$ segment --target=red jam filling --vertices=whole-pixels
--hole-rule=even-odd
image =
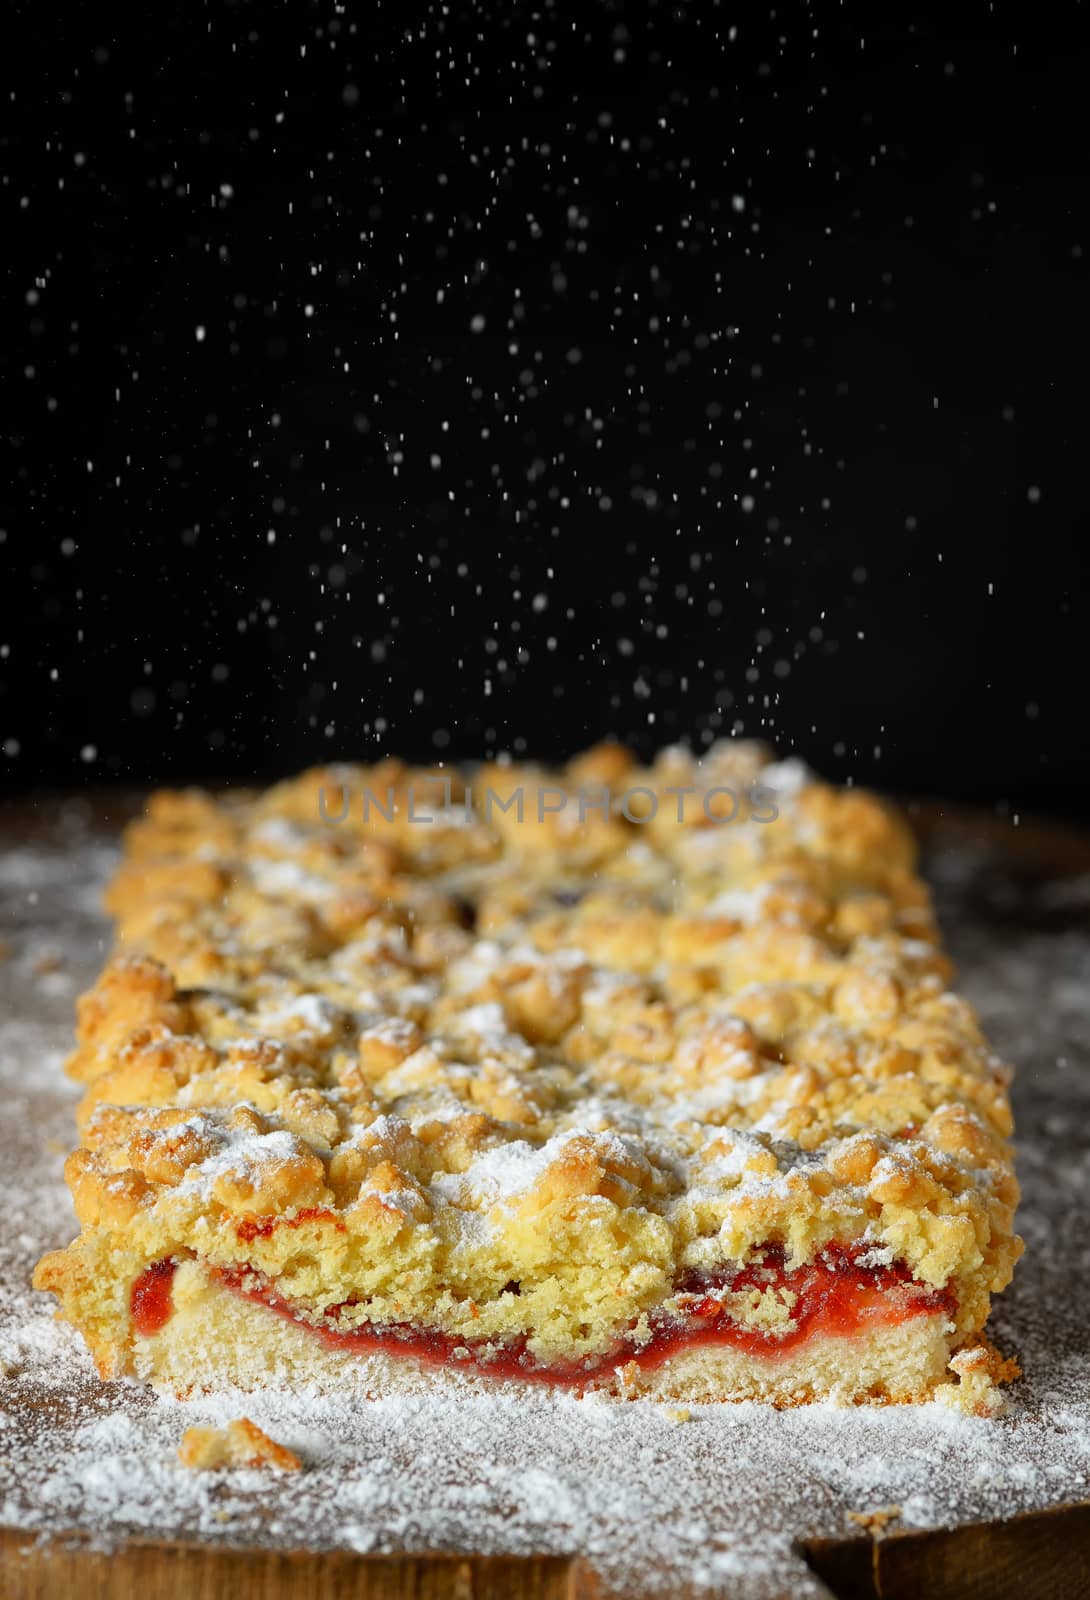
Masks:
[[[143,1270],[133,1283],[130,1296],[130,1312],[133,1329],[139,1335],[147,1337],[159,1332],[169,1319],[172,1311],[172,1285],[176,1264],[170,1258],[153,1263]]]
[[[528,1350],[525,1336],[505,1343],[473,1342],[409,1324],[392,1323],[337,1326],[344,1305],[328,1307],[321,1322],[305,1316],[254,1273],[242,1268],[215,1269],[216,1279],[233,1292],[303,1326],[328,1347],[355,1354],[387,1353],[433,1366],[452,1366],[498,1378],[516,1378],[575,1388],[632,1361],[643,1371],[654,1370],[676,1353],[705,1346],[727,1346],[774,1361],[816,1336],[850,1337],[931,1313],[953,1314],[957,1306],[951,1290],[933,1290],[916,1282],[905,1265],[863,1265],[869,1245],[830,1245],[817,1260],[805,1266],[787,1270],[781,1246],[766,1247],[761,1260],[739,1271],[692,1275],[676,1287],[677,1310],[650,1313],[651,1335],[639,1342],[629,1334],[618,1339],[611,1349],[581,1361],[538,1363]],[[778,1333],[737,1321],[723,1296],[770,1289],[793,1294],[790,1329]],[[169,1315],[169,1278],[166,1293]]]
[[[296,1227],[311,1221],[331,1221],[338,1231],[345,1232],[345,1225],[335,1212],[326,1207],[309,1207],[297,1211],[293,1216],[285,1217],[274,1214],[259,1215],[241,1220],[235,1226],[236,1235],[242,1242],[251,1242],[255,1239],[270,1237],[280,1226]]]

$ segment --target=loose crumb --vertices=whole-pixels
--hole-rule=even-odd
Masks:
[[[982,1338],[976,1343],[963,1349],[952,1358],[949,1366],[958,1374],[959,1384],[948,1396],[939,1395],[940,1403],[955,1403],[967,1413],[983,1417],[995,1417],[1003,1414],[1007,1402],[1000,1386],[1011,1383],[1021,1375],[1021,1368],[1015,1360],[1003,1357],[988,1340]]]
[[[898,1504],[884,1507],[879,1507],[865,1512],[847,1511],[847,1519],[867,1531],[874,1537],[881,1537],[890,1523],[900,1520],[903,1510]]]
[[[271,1467],[292,1472],[300,1470],[302,1462],[293,1451],[279,1444],[246,1417],[231,1422],[224,1428],[193,1426],[184,1432],[178,1453],[179,1459],[186,1467],[198,1470]]]

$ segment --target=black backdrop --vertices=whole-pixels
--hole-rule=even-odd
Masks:
[[[98,11],[16,7],[5,52],[12,83],[3,148],[6,419],[0,641],[0,776],[8,786],[281,772],[318,759],[396,752],[431,761],[506,749],[554,756],[611,731],[643,747],[733,731],[765,735],[836,777],[1059,814],[1090,813],[1083,692],[1090,146],[1079,6],[946,5],[641,3],[189,4],[165,0],[113,27]]]

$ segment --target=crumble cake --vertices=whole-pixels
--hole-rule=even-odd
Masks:
[[[983,1413],[997,1406],[995,1383],[1014,1374],[982,1338],[992,1294],[1007,1286],[1018,1254],[1007,1069],[991,1054],[969,1006],[947,989],[948,972],[906,824],[874,796],[830,787],[751,742],[722,741],[700,759],[673,747],[642,768],[623,747],[599,745],[558,771],[496,763],[466,780],[448,772],[442,804],[423,805],[437,778],[394,762],[318,769],[262,793],[158,792],[134,825],[106,901],[117,920],[117,951],[79,1007],[78,1045],[67,1070],[87,1086],[79,1111],[81,1143],[65,1164],[81,1234],[40,1262],[35,1277],[86,1339],[104,1379],[129,1374],[175,1389],[282,1382],[380,1395],[400,1388],[535,1383],[683,1401],[758,1398],[778,1403],[944,1400]]]

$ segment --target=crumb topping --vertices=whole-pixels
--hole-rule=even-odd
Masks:
[[[466,783],[450,773],[450,800],[428,807],[409,793],[427,777],[397,763],[318,769],[259,794],[158,793],[132,827],[107,902],[117,921],[118,951],[79,1008],[78,1044],[68,1070],[85,1085],[79,1146],[66,1165],[82,1234],[39,1265],[37,1283],[58,1293],[106,1372],[125,1371],[132,1334],[124,1307],[132,1279],[149,1261],[196,1256],[217,1268],[253,1268],[305,1311],[340,1305],[347,1320],[416,1322],[475,1340],[523,1338],[541,1359],[593,1353],[669,1298],[685,1275],[745,1262],[771,1241],[802,1266],[834,1242],[862,1242],[875,1266],[902,1260],[922,1284],[955,1291],[958,1338],[976,1333],[1017,1258],[1007,1068],[992,1055],[969,1006],[954,995],[906,825],[873,796],[832,788],[751,743],[723,742],[701,759],[671,748],[645,768],[617,746],[599,746],[556,771],[496,764]],[[577,819],[576,790],[618,782],[649,799],[639,820],[603,806]],[[742,796],[730,822],[674,801],[677,790]],[[470,805],[480,790],[526,793],[525,813]],[[546,788],[570,803],[538,815],[532,798]]]

